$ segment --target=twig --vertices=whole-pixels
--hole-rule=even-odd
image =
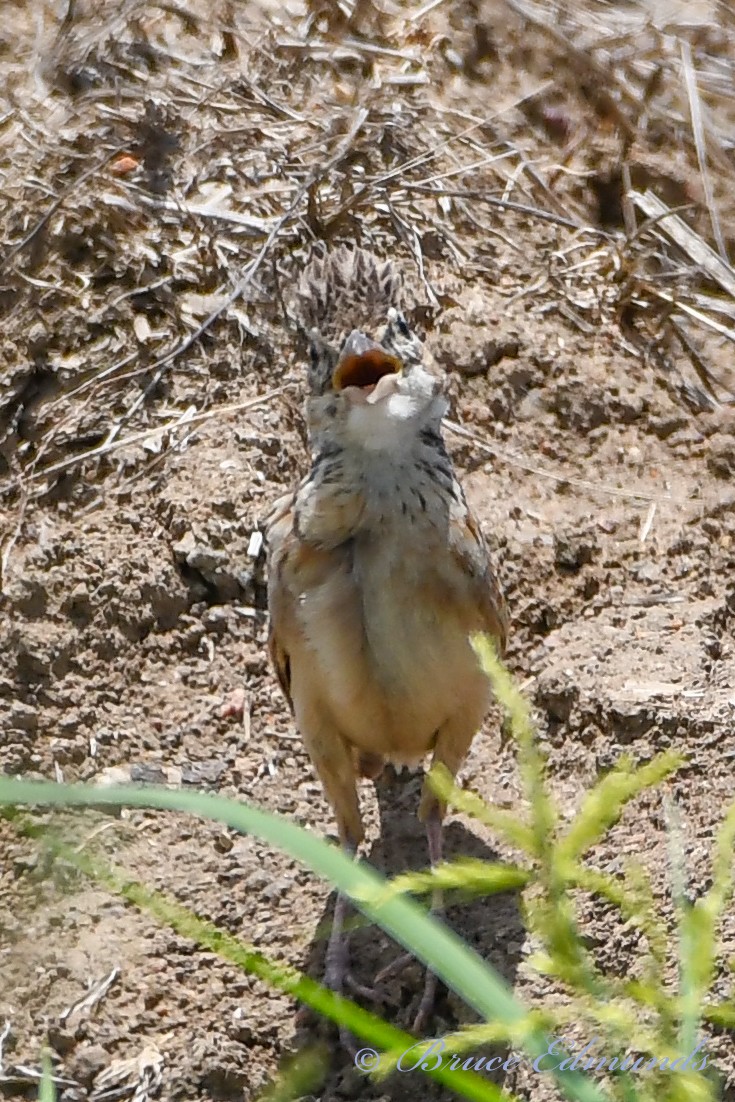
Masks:
[[[95,984],[91,984],[85,996],[65,1008],[59,1015],[59,1021],[63,1025],[74,1015],[86,1010],[92,1010],[101,1000],[120,975],[120,967],[114,966],[107,976]]]
[[[701,105],[689,42],[683,38],[680,44],[682,61],[688,97],[695,148],[706,202],[714,237],[721,257],[727,264],[728,258],[717,212],[715,207],[711,181],[707,165],[706,147]]]
[[[391,205],[390,209],[395,225],[399,228],[406,243],[411,252],[427,296],[432,306],[437,306],[439,302],[435,292],[426,275],[422,248],[420,238],[414,227],[409,223],[402,219]]]
[[[28,502],[28,495],[25,485],[22,490],[21,497],[18,508],[18,513],[13,531],[6,542],[0,561],[0,595],[4,594],[8,575],[9,563],[11,554],[20,534]]]
[[[735,271],[727,259],[722,259],[683,219],[673,213],[659,197],[649,190],[643,196],[638,192],[630,192],[630,199],[650,218],[656,218],[662,230],[697,264],[725,291],[735,299]]]
[[[639,542],[643,544],[649,536],[657,510],[657,502],[653,501],[651,504],[647,513],[641,524],[639,532]]]
[[[417,22],[442,4],[446,2],[446,0],[428,0],[420,9],[408,15],[409,22]]]
[[[95,448],[60,461],[48,467],[34,471],[25,477],[27,482],[33,482],[59,474],[91,459],[99,458],[111,452],[158,436],[179,426],[180,421],[172,421],[163,425],[133,433],[121,439],[107,439]],[[214,417],[226,415],[266,404],[289,389],[288,385],[284,385],[255,398],[200,413],[187,418],[186,422],[187,426],[202,423]],[[0,494],[9,492],[21,482],[20,477],[0,485]]]
[[[126,147],[123,145],[119,145],[108,152],[92,166],[81,174],[51,205],[29,233],[0,260],[0,272],[4,271],[13,259],[31,243],[53,215],[71,195],[77,195],[80,187],[90,178],[102,169],[109,161]]]
[[[670,494],[652,494],[644,492],[628,491],[601,483],[593,483],[570,475],[560,474],[530,464],[520,456],[489,443],[477,434],[454,422],[446,420],[444,424],[448,430],[454,434],[470,441],[482,452],[498,459],[502,462],[519,468],[536,475],[592,492],[601,493],[625,499],[646,502],[657,502],[674,500]]]
[[[712,376],[683,326],[673,316],[670,320],[673,329],[682,347],[689,358],[699,379],[709,395],[717,405],[721,404],[720,399],[715,390]],[[729,401],[735,400],[735,396],[729,391]]]
[[[6,1020],[0,1033],[0,1076],[3,1072],[3,1052],[4,1044],[11,1032],[11,1025],[10,1020]]]
[[[191,204],[180,201],[154,199],[140,192],[135,195],[139,203],[153,210],[183,214],[188,216],[221,221],[234,224],[250,230],[259,235],[269,232],[273,226],[273,219],[264,219],[230,210],[223,210],[203,204]],[[106,205],[135,213],[139,210],[137,205],[121,196],[110,193],[103,193],[97,198]]]
[[[458,198],[480,202],[503,209],[513,211],[575,230],[586,229],[602,238],[610,239],[610,234],[592,227],[584,227],[579,223],[568,218],[548,211],[512,201],[490,196],[481,191],[440,188],[431,188],[406,182],[403,185],[404,189],[438,197],[443,196]]]
[[[668,303],[730,341],[735,342],[735,329],[727,327],[699,311],[668,292],[652,287],[649,292],[662,301]]]

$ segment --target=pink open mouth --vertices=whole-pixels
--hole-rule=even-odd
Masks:
[[[357,387],[366,394],[370,394],[381,379],[387,375],[397,375],[401,369],[400,361],[377,345],[359,353],[347,355],[341,358],[334,371],[332,381],[335,390],[343,390],[348,387]]]

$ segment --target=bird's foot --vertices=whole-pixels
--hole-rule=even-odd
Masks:
[[[381,1001],[381,995],[375,986],[369,986],[361,983],[355,979],[351,972],[347,971],[344,977],[344,986],[348,989],[350,993],[358,997],[374,1003]]]
[[[426,968],[423,990],[411,1028],[412,1033],[420,1033],[424,1031],[433,1011],[436,999],[438,981],[436,974]],[[412,953],[404,953],[399,956],[377,974],[375,981],[377,987],[402,971],[405,967],[416,959]]]
[[[380,996],[378,991],[374,988],[360,983],[351,972],[349,965],[349,946],[347,937],[342,932],[339,938],[335,938],[330,942],[327,953],[324,984],[337,994],[342,995],[348,993],[374,1002],[379,1000]]]
[[[351,973],[349,966],[349,942],[344,927],[346,904],[344,897],[340,896],[337,902],[332,931],[327,948],[325,967],[325,985],[338,995],[344,995],[348,993],[373,1002],[379,997],[374,989],[358,982]],[[339,1034],[341,1043],[353,1059],[359,1050],[355,1037],[344,1025],[339,1024]]]
[[[417,1011],[410,1030],[417,1035],[424,1032],[435,1007],[438,983],[437,975],[430,970],[426,968],[424,980],[424,987]]]

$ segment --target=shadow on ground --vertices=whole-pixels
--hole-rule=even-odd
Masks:
[[[421,776],[399,776],[389,767],[376,784],[381,828],[379,837],[364,856],[367,862],[387,877],[425,868],[429,862],[424,828],[416,816],[422,784]],[[505,893],[498,896],[449,900],[442,920],[513,987],[520,957],[524,934],[515,893]],[[372,1083],[354,1067],[354,1058],[342,1047],[335,1027],[311,1014],[301,1014],[291,1046],[301,1049],[318,1043],[327,1053],[329,1068],[320,1098],[325,1102],[334,1097],[378,1098],[395,1102],[416,1098],[417,1090],[427,1099],[445,1095],[447,1089],[432,1083],[419,1072],[396,1073],[383,1083]],[[423,988],[423,967],[412,961],[377,988],[378,1001],[373,1005],[357,999],[396,1026],[409,1032]],[[402,949],[379,928],[358,918],[350,936],[351,972],[358,983],[373,988],[376,975],[399,956]],[[478,1015],[440,982],[435,1009],[425,1036],[439,1036],[478,1019]],[[496,862],[500,857],[461,822],[449,822],[444,831],[445,859],[471,858]],[[325,950],[337,896],[331,895],[309,951],[304,971],[315,980],[323,981]],[[502,1084],[503,1069],[489,1077]]]

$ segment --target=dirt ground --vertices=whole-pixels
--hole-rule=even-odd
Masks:
[[[664,911],[670,914],[665,797],[679,815],[691,898],[708,887],[713,836],[733,796],[735,693],[735,370],[732,353],[735,276],[716,251],[734,252],[735,27],[725,5],[598,3],[546,7],[477,0],[419,6],[253,5],[235,0],[63,4],[6,0],[0,39],[0,248],[1,763],[5,773],[71,780],[158,780],[243,796],[330,836],[335,825],[265,658],[265,588],[257,535],[270,503],[305,471],[302,357],[284,311],[289,285],[314,240],[357,240],[404,267],[428,350],[453,377],[451,450],[491,544],[512,613],[511,667],[533,702],[559,808],[571,815],[593,778],[625,752],[642,762],[668,747],[687,754],[687,768],[629,808],[594,858],[609,873],[638,857],[650,870]],[[403,1100],[448,1098],[447,1091],[409,1074],[375,1086],[358,1075],[330,1032],[295,1021],[296,1006],[59,865],[50,871],[40,846],[0,820],[0,1095],[36,1097],[30,1073],[49,1037],[62,1099],[257,1099],[290,1053],[326,1037],[327,1065],[310,1098]],[[138,812],[73,818],[73,839],[272,956],[321,977],[325,926],[335,902],[327,887],[277,851],[186,817]],[[559,997],[533,970],[515,896],[455,903],[447,919],[530,1003]],[[420,778],[402,776],[364,785],[369,860],[388,873],[426,865],[425,844],[415,814]],[[502,807],[520,806],[515,756],[490,719],[475,741],[462,782]],[[582,900],[579,913],[597,962],[619,976],[634,971],[640,937],[604,905]],[[486,827],[455,814],[447,826],[447,854],[514,858]],[[354,936],[355,974],[366,984],[397,951],[385,936],[364,930]],[[384,1013],[406,1027],[420,989],[419,968],[409,968],[386,987]],[[497,1080],[521,1099],[557,1098],[550,1082],[523,1063]],[[735,1099],[735,1043],[714,1029],[707,1042],[728,1099]],[[625,190],[676,207],[686,234],[676,243]],[[733,999],[734,914],[724,924],[717,997]],[[431,1026],[438,1033],[472,1018],[446,991]],[[702,108],[705,173],[700,170],[691,106]],[[108,976],[111,985],[91,1008],[75,1004]]]

